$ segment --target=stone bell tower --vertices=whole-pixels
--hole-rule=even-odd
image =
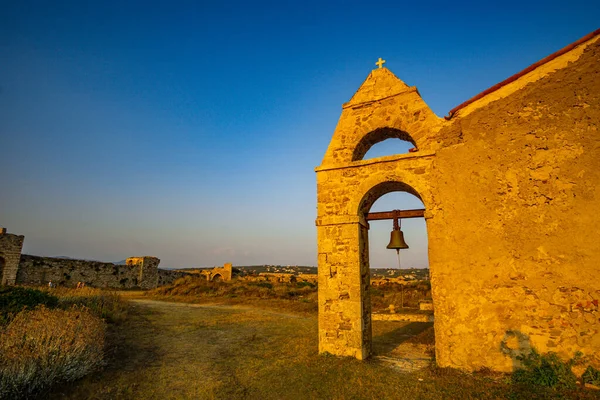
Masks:
[[[372,71],[348,103],[343,105],[341,116],[321,165],[316,168],[318,217],[316,221],[318,237],[319,315],[319,351],[365,359],[371,355],[371,307],[368,289],[370,282],[367,214],[372,204],[382,195],[395,191],[404,191],[415,195],[429,208],[436,208],[430,190],[429,177],[438,143],[435,136],[444,121],[434,114],[422,99],[416,88],[408,86],[382,65],[384,61],[380,59],[377,64],[379,68]],[[363,158],[372,145],[387,139],[400,139],[414,144],[414,152],[365,160]]]

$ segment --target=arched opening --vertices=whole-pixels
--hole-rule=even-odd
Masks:
[[[368,221],[368,226],[361,236],[361,262],[369,266],[370,276],[370,283],[364,300],[371,304],[364,309],[371,310],[372,344],[372,353],[375,357],[380,356],[399,359],[410,359],[411,363],[426,364],[434,357],[435,349],[433,323],[433,311],[429,275],[427,226],[424,218],[400,218],[399,224],[409,248],[400,250],[398,259],[396,250],[387,249],[393,227],[393,219],[375,220],[370,219],[374,214],[395,210],[416,210],[425,208],[420,196],[414,188],[401,182],[385,182],[374,187],[365,195],[360,205],[360,212]]]
[[[0,285],[5,285],[4,273],[5,265],[5,259],[2,257],[0,257]]]
[[[379,128],[370,132],[363,137],[357,145],[353,154],[352,161],[359,161],[365,159],[381,157],[389,155],[400,154],[416,151],[417,147],[413,138],[407,132],[392,128]]]
[[[215,282],[219,282],[223,280],[223,279],[221,274],[216,274],[212,277],[211,281]]]

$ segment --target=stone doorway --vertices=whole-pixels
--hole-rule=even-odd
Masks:
[[[412,282],[412,275],[398,274],[397,253],[386,248],[393,225],[392,220],[381,221],[369,221],[359,242],[359,248],[364,249],[361,253],[361,270],[377,271],[370,280],[368,290],[362,301],[370,303],[363,308],[370,311],[372,346],[369,353],[374,357],[404,371],[410,371],[426,367],[434,360],[435,344],[433,324],[433,311],[420,311],[420,302],[431,298],[431,285],[427,282]],[[424,205],[419,194],[414,188],[401,182],[384,182],[373,187],[365,195],[359,204],[359,215],[363,215],[396,209],[423,209]],[[411,248],[400,251],[400,267],[428,267],[427,256],[428,246],[426,221],[422,218],[412,218],[399,221],[407,242]],[[420,262],[413,253],[418,251],[422,253]]]
[[[400,250],[400,266],[396,251],[385,248],[390,239],[390,232],[393,226],[393,220],[370,220],[367,241],[371,279],[369,289],[369,297],[371,302],[372,338],[372,356],[404,371],[412,371],[430,365],[434,357],[435,345],[433,322],[433,310],[420,310],[431,305],[431,287],[429,281],[422,281],[425,276],[423,269],[428,268],[428,245],[426,221],[422,218],[401,219],[401,227],[410,249]],[[424,205],[417,197],[406,192],[395,191],[383,195],[373,203],[368,212],[375,213],[398,209],[423,209]]]

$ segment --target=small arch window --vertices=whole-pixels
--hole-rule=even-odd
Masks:
[[[353,153],[352,161],[382,157],[388,155],[400,154],[417,151],[416,141],[406,132],[392,128],[379,128],[370,132],[362,138],[356,147]]]

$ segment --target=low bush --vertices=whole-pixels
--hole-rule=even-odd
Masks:
[[[544,354],[539,354],[534,348],[529,354],[516,357],[522,363],[522,367],[514,372],[512,376],[513,382],[523,384],[530,384],[561,389],[575,389],[576,385],[577,379],[571,368],[578,363],[581,353],[576,354],[575,357],[566,362],[560,359],[556,353],[552,352]]]
[[[582,380],[584,383],[588,383],[593,385],[600,386],[600,371],[595,368],[591,366],[588,366],[582,376]]]
[[[302,281],[298,282],[297,280],[296,285],[296,287],[300,288],[307,287],[314,288],[317,286],[313,283],[305,281]]]
[[[3,287],[0,287],[0,325],[6,325],[11,319],[15,315],[26,308],[33,308],[39,305],[43,305],[50,308],[57,306],[59,301],[57,297],[36,289],[14,286],[7,286]]]
[[[273,284],[269,282],[249,282],[248,285],[252,286],[263,287],[269,289],[273,289]]]
[[[74,305],[86,307],[90,311],[110,323],[119,323],[125,320],[127,315],[128,305],[117,292],[106,291],[94,288],[71,289],[65,288],[51,289],[52,293],[56,294],[59,300],[59,306],[66,309]]]
[[[105,324],[101,319],[90,312],[84,307],[74,306],[69,309],[48,309],[42,305],[33,310],[24,310],[17,314],[12,320],[0,333],[0,398],[25,398],[38,393],[58,381],[70,381],[80,378],[101,366],[103,362],[103,352],[105,332]]]

